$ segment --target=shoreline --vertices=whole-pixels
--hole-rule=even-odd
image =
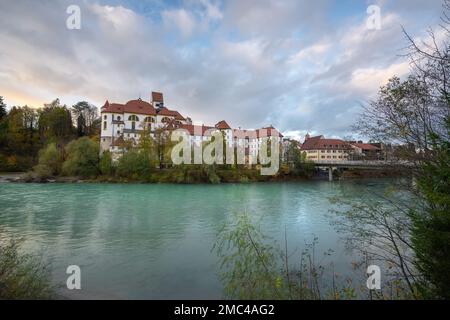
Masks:
[[[95,178],[84,178],[69,176],[59,176],[43,179],[25,179],[26,172],[0,172],[0,183],[40,183],[44,184],[51,183],[93,183],[116,184],[184,184],[188,185],[209,184],[230,184],[234,183],[242,184],[265,183],[294,182],[317,181],[328,181],[328,174],[318,171],[310,177],[285,175],[283,176],[261,176],[257,179],[250,179],[246,175],[244,181],[231,179],[227,181],[221,181],[217,183],[213,183],[206,181],[179,182],[170,180],[166,181],[149,181],[103,176],[99,176]],[[405,177],[405,173],[391,170],[378,170],[356,169],[343,171],[335,177],[335,181],[363,180],[366,179],[379,179]]]

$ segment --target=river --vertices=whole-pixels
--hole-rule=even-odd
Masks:
[[[334,252],[329,258],[335,263],[336,272],[352,277],[351,263],[355,258],[346,248],[331,224],[330,204],[329,198],[347,193],[357,198],[363,194],[380,192],[390,184],[389,180],[356,180],[335,182],[318,181],[285,183],[198,185],[146,184],[38,184],[0,183],[0,237],[18,236],[24,239],[24,250],[41,256],[51,264],[52,279],[62,295],[69,298],[158,299],[218,299],[222,297],[222,284],[218,278],[219,269],[217,255],[211,251],[221,227],[233,217],[233,213],[246,213],[259,223],[264,234],[284,244],[285,229],[287,234],[289,251],[294,255],[316,236],[320,240],[315,250],[321,253],[333,248]],[[81,269],[81,290],[68,290],[65,286],[67,277],[66,268],[70,265],[78,265]]]

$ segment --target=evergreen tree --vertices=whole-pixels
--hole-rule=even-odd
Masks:
[[[7,107],[3,100],[3,98],[4,97],[0,96],[0,120],[2,120],[5,116],[6,118],[7,112],[6,107]]]
[[[424,286],[423,287],[426,298],[437,298],[450,299],[450,250],[450,140],[441,137],[435,136],[433,142],[435,157],[423,165],[423,173],[420,177],[419,181],[419,185],[426,202],[425,211],[413,214],[414,228],[413,237],[413,241],[417,258],[417,266],[423,275],[430,287]],[[450,119],[447,119],[447,127],[450,134]]]

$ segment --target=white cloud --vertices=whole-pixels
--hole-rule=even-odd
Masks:
[[[153,15],[146,15],[131,8],[129,3],[102,5],[93,0],[63,0],[56,2],[24,0],[11,2],[0,1],[0,94],[5,96],[7,102],[32,103],[38,106],[57,97],[64,103],[72,104],[81,99],[101,105],[105,100],[123,102],[140,96],[148,100],[151,90],[163,90],[168,106],[177,109],[185,115],[209,124],[225,118],[231,125],[255,128],[272,123],[283,132],[324,134],[328,136],[346,134],[358,110],[360,101],[374,94],[391,75],[407,73],[407,64],[398,54],[405,43],[399,23],[415,27],[413,35],[422,36],[427,26],[419,17],[434,15],[438,3],[420,4],[420,11],[405,4],[400,7],[382,4],[383,23],[380,31],[365,29],[366,10],[347,17],[339,17],[339,21],[327,19],[333,14],[334,1],[328,0],[290,0],[281,2],[273,0],[239,1],[184,0],[182,6],[159,7]],[[82,7],[82,30],[70,31],[65,28],[65,8],[75,2]]]
[[[176,27],[181,34],[185,37],[191,36],[196,26],[196,22],[194,16],[188,11],[184,9],[176,9],[174,10],[166,10],[161,13],[164,23],[166,27],[171,28]]]
[[[409,73],[410,67],[408,62],[402,62],[391,65],[386,68],[367,68],[357,69],[352,72],[352,77],[350,82],[351,86],[358,89],[365,94],[370,95],[376,93],[380,86],[387,84],[388,80],[395,75],[401,77]]]

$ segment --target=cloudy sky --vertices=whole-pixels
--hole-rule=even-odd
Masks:
[[[416,38],[423,38],[427,28],[437,26],[442,9],[442,0],[282,0],[183,0],[170,2],[159,0],[61,0],[0,0],[0,93],[9,105],[26,105],[40,107],[58,96],[67,106],[84,99],[100,107],[106,101],[122,103],[140,97],[149,101],[151,90],[164,92],[166,105],[190,117],[197,123],[213,124],[225,118],[233,127],[256,128],[272,124],[288,135],[302,135],[307,132],[332,136],[347,136],[361,105],[375,95],[379,87],[394,75],[405,76],[410,67],[402,55],[406,42],[401,30],[402,25]],[[81,30],[69,30],[66,26],[67,6],[77,4],[81,10]],[[367,7],[374,4],[381,8],[381,30],[367,29]]]

